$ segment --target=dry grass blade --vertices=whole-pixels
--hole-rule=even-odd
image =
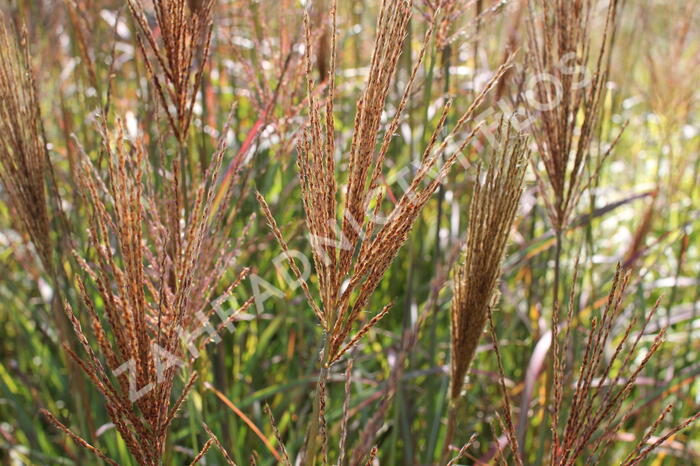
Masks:
[[[18,34],[8,26],[5,16],[0,11],[0,136],[0,178],[12,208],[36,249],[43,266],[48,273],[52,273],[51,245],[45,187],[45,178],[48,160],[41,126],[39,105],[34,77],[30,64],[25,32]]]
[[[263,443],[266,447],[273,455],[278,462],[283,460],[273,445],[271,445],[267,438],[253,422],[250,418],[231,402],[225,395],[208,383],[204,383],[204,387],[214,392],[215,395],[229,408],[239,417],[240,417],[251,430]]]

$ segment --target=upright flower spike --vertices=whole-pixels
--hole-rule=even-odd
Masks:
[[[47,154],[41,128],[39,103],[33,74],[29,64],[29,55],[24,32],[19,40],[14,32],[7,26],[5,17],[0,12],[0,179],[13,209],[35,248],[41,261],[47,272],[51,273],[52,266],[49,221],[45,188],[45,178],[47,167]]]
[[[321,115],[311,74],[310,35],[307,27],[307,54],[309,125],[298,145],[298,166],[303,203],[319,287],[320,307],[311,295],[307,286],[301,285],[328,338],[326,357],[329,364],[338,360],[369,328],[365,327],[352,336],[352,328],[400,248],[406,240],[416,218],[458,157],[476,134],[479,126],[472,123],[476,109],[510,65],[501,66],[448,134],[438,144],[438,135],[442,134],[451,102],[445,103],[438,125],[423,152],[422,162],[404,195],[398,200],[389,214],[378,222],[383,196],[379,184],[385,157],[398,126],[424,56],[432,28],[428,31],[397,110],[380,140],[381,116],[405,36],[405,28],[411,13],[410,1],[395,2],[383,1],[379,16],[378,30],[367,83],[359,100],[349,157],[347,186],[339,190],[335,166],[333,116],[334,78],[330,80],[325,119]],[[264,199],[258,195],[263,211],[283,249],[288,248]],[[437,170],[437,176],[426,182],[430,173],[444,154],[446,163]],[[453,150],[447,147],[468,127],[469,131]],[[290,260],[293,272],[302,279],[294,260]],[[338,191],[345,193],[344,203],[338,200]],[[374,317],[381,318],[389,309],[385,308]],[[371,319],[368,325],[373,326],[377,320]],[[331,52],[335,55],[335,40]]]
[[[383,194],[379,183],[390,144],[397,131],[432,35],[434,22],[429,27],[397,108],[382,137],[382,116],[406,36],[406,28],[412,13],[412,2],[405,0],[382,0],[380,8],[375,41],[366,83],[358,101],[348,159],[347,185],[340,189],[335,165],[334,115],[336,44],[336,3],[332,3],[331,65],[324,119],[316,97],[318,93],[311,72],[311,37],[308,15],[305,19],[309,123],[298,144],[297,160],[302,198],[319,288],[320,306],[316,301],[290,254],[290,265],[324,331],[324,341],[314,414],[307,436],[306,454],[308,462],[315,459],[319,444],[325,445],[325,385],[329,369],[389,312],[390,303],[372,315],[362,327],[355,331],[355,325],[410,232],[418,216],[449,171],[480,128],[473,120],[476,110],[510,65],[506,63],[499,68],[450,131],[444,129],[451,102],[444,103],[438,124],[423,151],[421,163],[407,189],[387,216],[381,216]],[[258,194],[258,201],[276,238],[286,254],[289,249],[262,195]],[[428,178],[432,171],[438,172],[432,179]],[[446,160],[439,168],[438,160]],[[339,201],[339,192],[345,197]]]
[[[104,181],[85,153],[77,174],[81,196],[92,209],[89,233],[90,244],[95,253],[94,263],[89,263],[75,251],[76,260],[95,285],[100,300],[93,299],[81,279],[77,279],[78,294],[81,298],[94,336],[94,342],[83,329],[73,309],[66,303],[65,309],[85,356],[65,348],[103,396],[107,411],[133,458],[141,465],[154,466],[162,464],[169,427],[195,381],[197,372],[192,373],[178,396],[174,398],[178,369],[187,367],[209,341],[220,341],[220,334],[225,328],[231,330],[231,321],[253,303],[252,297],[236,310],[227,312],[211,302],[212,293],[232,263],[239,246],[230,244],[231,227],[225,201],[217,208],[212,206],[225,150],[225,136],[229,128],[230,120],[203,180],[198,187],[189,215],[184,216],[178,195],[176,168],[163,188],[173,194],[170,199],[158,197],[146,180],[151,179],[142,141],[128,141],[119,122],[114,136],[104,122],[101,129],[107,161],[107,177]],[[248,274],[246,267],[215,303],[228,297]],[[52,416],[46,418],[74,438],[80,438]],[[105,455],[82,439],[79,444],[101,457]]]
[[[128,0],[129,9],[139,26],[144,39],[139,34],[138,43],[145,60],[149,73],[175,135],[181,143],[185,140],[192,118],[195,100],[209,54],[212,35],[212,11],[216,0],[154,0],[155,17],[159,33],[155,33],[149,23],[143,8],[143,0]]]
[[[608,77],[612,36],[616,27],[619,0],[611,0],[607,7],[601,46],[592,57],[591,17],[596,0],[536,0],[529,11],[541,12],[542,16],[530,16],[528,22],[529,61],[533,74],[528,106],[535,122],[533,129],[537,149],[544,171],[534,170],[547,210],[550,222],[555,231],[562,232],[568,225],[572,214],[583,192],[589,183],[584,170],[590,160],[593,135],[603,104]]]
[[[456,425],[456,404],[461,395],[464,378],[474,357],[477,346],[484,331],[488,316],[497,299],[497,283],[501,273],[501,267],[507,243],[520,201],[529,155],[526,137],[513,131],[510,126],[502,124],[496,137],[500,144],[483,177],[479,168],[470,206],[467,235],[463,261],[457,268],[454,275],[454,293],[451,306],[451,360],[450,364],[451,378],[450,396],[451,404],[445,448],[449,447]]]

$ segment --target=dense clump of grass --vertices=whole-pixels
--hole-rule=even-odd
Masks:
[[[661,2],[444,0],[409,1],[183,0],[70,0],[64,4],[19,1],[1,5],[0,38],[0,298],[0,323],[8,335],[0,341],[0,461],[21,464],[375,464],[643,464],[690,464],[698,459],[697,430],[697,230],[697,98],[674,72],[664,78],[654,46],[640,59],[639,33],[667,42],[659,31],[674,30],[669,46],[679,70],[691,70],[700,37],[690,26],[695,7],[662,8]],[[663,83],[682,83],[683,112],[665,116],[660,109],[673,93],[654,93]]]

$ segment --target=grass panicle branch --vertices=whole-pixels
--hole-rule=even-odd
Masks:
[[[591,319],[582,356],[573,373],[567,370],[566,362],[571,348],[576,316],[574,302],[575,295],[572,289],[566,318],[561,322],[555,317],[552,335],[554,350],[553,400],[548,408],[552,410],[552,420],[550,425],[551,439],[548,451],[548,464],[560,466],[572,466],[582,461],[604,456],[619,432],[637,410],[633,390],[653,357],[660,349],[665,339],[666,327],[654,333],[649,330],[649,325],[657,314],[660,300],[648,311],[638,329],[638,319],[634,317],[625,324],[617,342],[613,344],[616,328],[623,315],[624,299],[630,280],[630,273],[625,271],[618,265],[606,301]],[[653,432],[658,429],[670,408],[668,407],[645,429],[646,433],[621,464],[637,464],[671,436],[686,428],[700,416],[700,411],[669,429],[668,433],[654,442],[649,441]],[[566,328],[562,344],[558,341],[561,334],[560,324]],[[642,340],[654,335],[646,348],[642,348]],[[504,427],[510,440],[513,429],[509,424]],[[499,365],[500,378],[504,379],[503,366]],[[524,456],[516,457],[516,461],[523,462]],[[623,412],[624,402],[630,406]],[[514,453],[522,456],[515,448]]]

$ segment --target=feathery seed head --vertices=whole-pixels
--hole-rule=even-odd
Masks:
[[[602,43],[591,64],[591,15],[596,1],[540,0],[534,3],[540,8],[532,8],[528,23],[529,57],[534,83],[532,91],[532,99],[536,104],[529,107],[535,119],[534,135],[544,172],[534,169],[538,184],[544,199],[551,224],[556,231],[561,231],[566,227],[583,191],[587,188],[590,181],[586,179],[584,167],[591,163],[591,146],[595,127],[602,109],[608,76],[611,39],[617,26],[618,0],[611,0],[607,8]],[[542,17],[535,17],[535,11],[542,11]],[[602,158],[611,152],[612,146]]]
[[[496,152],[482,180],[479,168],[470,207],[469,219],[463,263],[456,268],[454,279],[454,293],[451,310],[452,351],[451,370],[452,379],[451,398],[455,400],[459,397],[464,379],[485,326],[488,314],[494,306],[497,299],[496,287],[508,239],[520,200],[529,153],[527,146],[527,138],[519,134],[515,134],[508,124],[504,129],[503,122],[497,137],[501,146]]]
[[[19,34],[8,25],[5,16],[0,11],[0,180],[9,199],[10,205],[19,218],[21,224],[35,247],[44,267],[47,271],[51,271],[51,243],[49,233],[49,218],[44,184],[47,166],[47,154],[41,128],[40,113],[35,82],[29,61],[29,55],[25,33]]]

